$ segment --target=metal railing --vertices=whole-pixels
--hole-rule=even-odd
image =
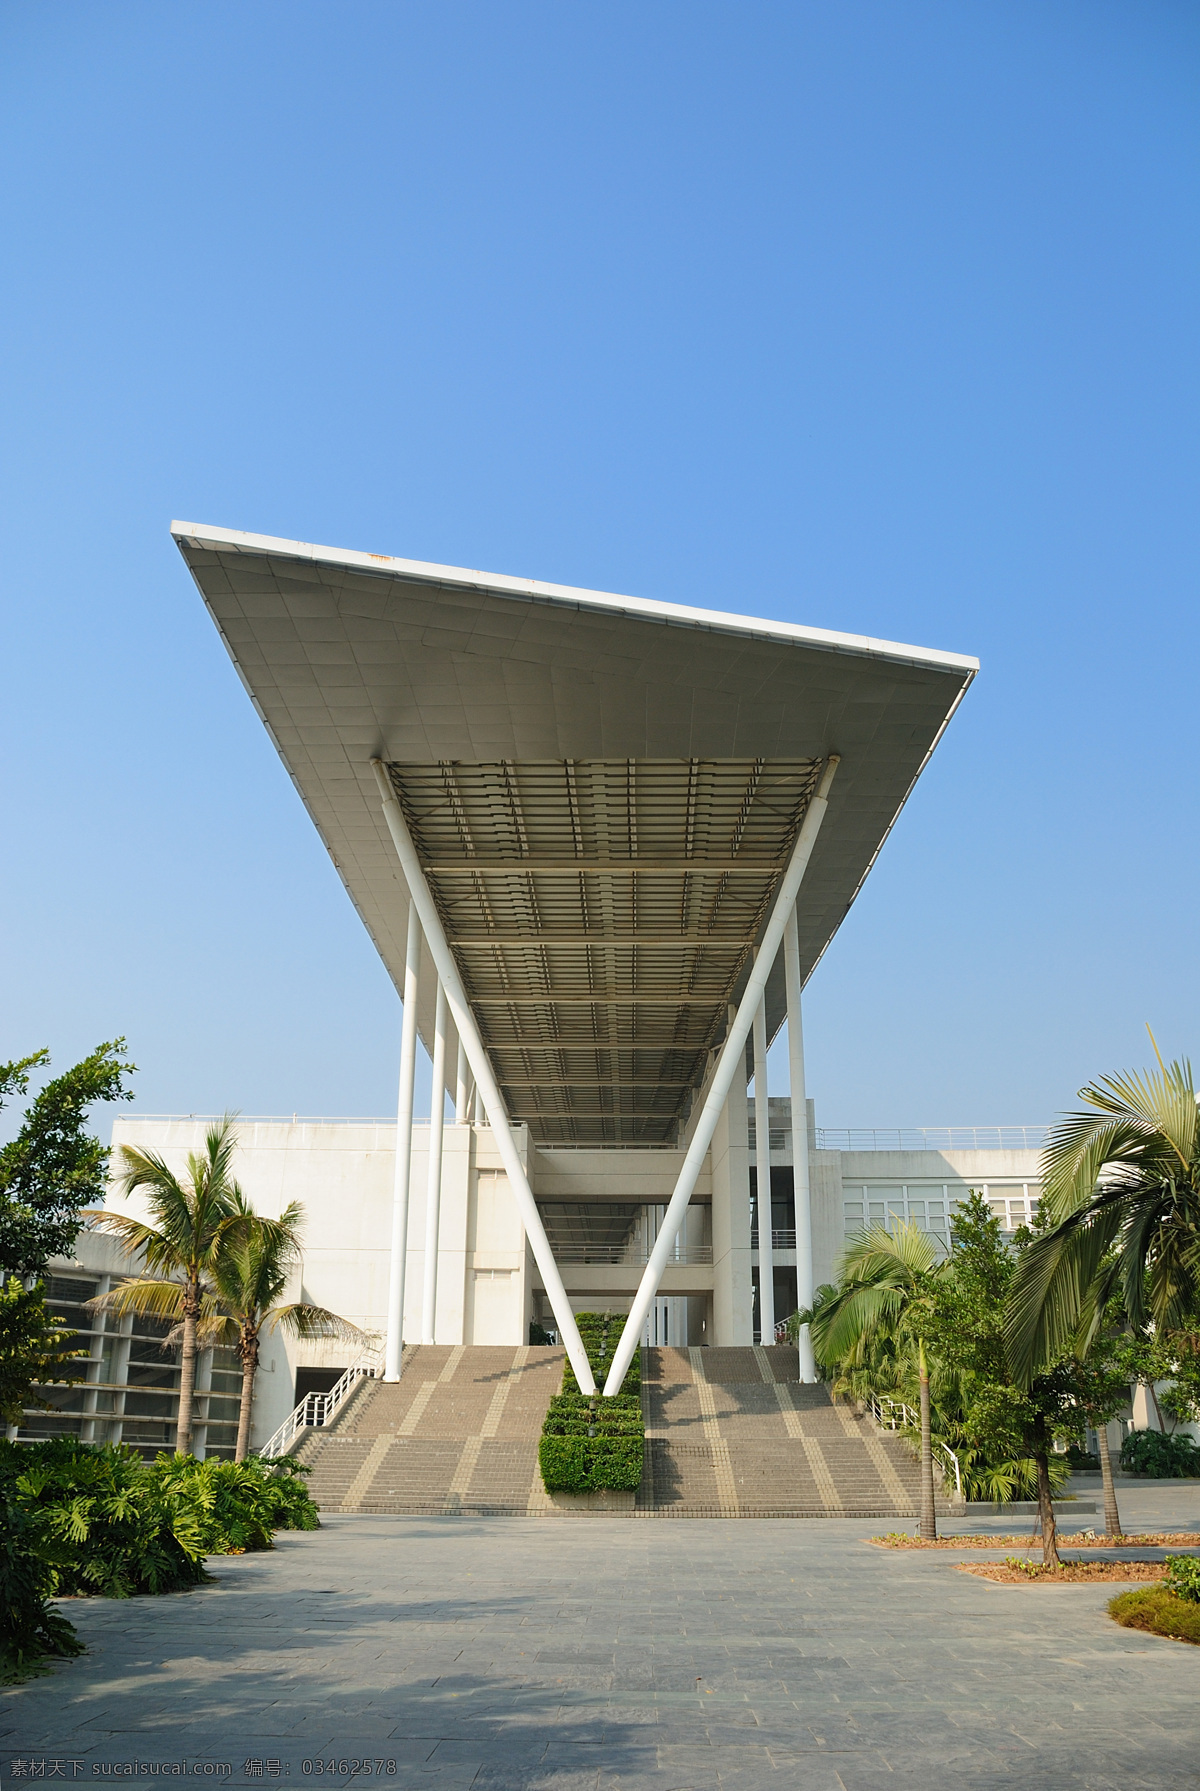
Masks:
[[[361,1358],[348,1369],[327,1393],[308,1393],[258,1454],[267,1459],[275,1459],[285,1454],[299,1432],[309,1427],[323,1427],[329,1425],[340,1408],[360,1381],[365,1378],[377,1378],[380,1372],[380,1363],[377,1354]]]
[[[641,1267],[649,1261],[649,1250],[646,1246],[563,1245],[555,1244],[553,1248],[556,1261],[562,1264],[625,1265]],[[712,1245],[677,1245],[667,1259],[667,1266],[683,1265],[687,1266],[708,1265],[712,1263]]]
[[[796,1246],[796,1228],[782,1228],[772,1227],[772,1249],[784,1251],[795,1250]],[[757,1225],[753,1225],[751,1235],[751,1249],[759,1249],[759,1233]]]
[[[918,1128],[815,1128],[815,1149],[835,1151],[878,1151],[1037,1150],[1043,1149],[1049,1128],[1040,1126],[962,1126]]]
[[[870,1393],[865,1403],[879,1427],[895,1431],[901,1429],[912,1432],[919,1436],[921,1427],[920,1413],[904,1402]],[[951,1467],[954,1475],[957,1499],[962,1500],[962,1481],[960,1465],[957,1455],[949,1446],[934,1438],[933,1448],[942,1451]],[[943,1475],[945,1479],[945,1467],[939,1462]]]

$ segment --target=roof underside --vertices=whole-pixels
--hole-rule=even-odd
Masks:
[[[407,900],[373,783],[372,756],[386,761],[510,1114],[544,1144],[649,1144],[673,1141],[727,1023],[825,757],[843,759],[797,909],[806,974],[826,947],[974,669],[971,661],[617,599],[179,524],[174,532],[238,668],[397,986],[402,984]],[[770,1031],[783,1019],[780,967],[767,988]],[[433,988],[420,1000],[421,1035],[431,1037]]]

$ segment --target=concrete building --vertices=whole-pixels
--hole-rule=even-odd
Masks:
[[[350,1318],[381,1345],[386,1328],[395,1143],[394,1121],[281,1120],[240,1121],[237,1176],[259,1211],[274,1216],[296,1199],[306,1207],[305,1255],[290,1296],[306,1298]],[[815,1281],[830,1281],[846,1237],[865,1224],[913,1218],[945,1245],[955,1205],[973,1188],[985,1194],[1009,1231],[1033,1216],[1038,1201],[1038,1129],[967,1128],[939,1133],[833,1133],[811,1128],[810,1170]],[[445,1125],[438,1240],[435,1342],[442,1344],[521,1344],[532,1326],[557,1327],[489,1128],[464,1123]],[[613,1151],[532,1146],[525,1132],[520,1141],[534,1195],[574,1310],[629,1311],[681,1162],[679,1148]],[[642,1334],[647,1344],[732,1345],[761,1341],[761,1264],[753,1103],[743,1101],[741,1125],[702,1175]],[[144,1320],[91,1318],[83,1304],[128,1269],[110,1237],[83,1233],[75,1261],[54,1264],[48,1290],[57,1311],[80,1331],[92,1355],[86,1385],[50,1390],[57,1412],[28,1415],[22,1435],[74,1432],[92,1440],[126,1440],[153,1451],[172,1443],[176,1360],[161,1347],[166,1327]],[[347,1347],[272,1338],[264,1347],[254,1415],[254,1444],[264,1443],[307,1392],[327,1390],[349,1364]],[[770,1101],[773,1276],[778,1319],[796,1310],[796,1233],[790,1101]],[[201,1361],[201,1448],[225,1454],[234,1442],[240,1372],[232,1351],[215,1351]],[[174,1166],[202,1144],[206,1120],[129,1116],[115,1121],[112,1143],[157,1152]],[[405,1336],[420,1337],[427,1242],[423,1201],[410,1207]],[[424,1187],[428,1167],[429,1125],[413,1126],[413,1180]]]

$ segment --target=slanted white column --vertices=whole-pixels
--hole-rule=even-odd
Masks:
[[[443,984],[453,1021],[466,1049],[470,1067],[532,1251],[565,1348],[581,1391],[590,1396],[595,1390],[595,1382],[574,1315],[540,1215],[487,1052],[472,1013],[436,907],[384,762],[374,758],[371,763],[376,778],[386,821],[411,900],[417,909],[436,970]]]
[[[444,1123],[447,1041],[447,1006],[444,988],[439,978],[436,999],[426,1209],[422,1318],[422,1344],[432,1344],[436,1341],[435,1332]]]
[[[723,1045],[664,1220],[624,1326],[605,1383],[606,1396],[618,1394],[652,1304],[735,1076],[741,1071],[744,1086],[745,1049],[755,1011],[764,991],[769,967],[779,950],[787,917],[791,915],[828,805],[827,794],[840,761],[838,755],[830,755],[802,822],[762,937],[759,953]]]
[[[717,1346],[746,1347],[753,1343],[753,1312],[748,1145],[745,1088],[741,1078],[735,1078],[716,1124],[710,1146],[713,1279],[712,1328],[708,1341]]]
[[[467,1056],[462,1040],[457,1038],[455,1093],[455,1124],[468,1124],[470,1096],[470,1077]]]
[[[755,1013],[753,1029],[757,1207],[759,1247],[759,1300],[761,1344],[769,1348],[775,1341],[775,1314],[773,1270],[772,1208],[767,1063],[767,1035],[765,994]]]
[[[801,1003],[801,973],[797,922],[794,907],[785,926],[784,941],[794,1186],[798,1309],[811,1308],[814,1293],[809,1152]],[[803,1326],[799,1338],[799,1380],[812,1383],[817,1377],[808,1326]]]
[[[407,933],[393,1193],[392,1227],[385,1355],[385,1381],[399,1381],[401,1374],[402,1344],[412,1144],[412,1131],[421,941],[420,924],[415,905],[410,901]]]

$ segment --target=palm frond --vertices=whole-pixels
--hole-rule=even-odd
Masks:
[[[1035,1238],[1023,1252],[1011,1289],[1004,1338],[1011,1371],[1019,1384],[1027,1386],[1043,1363],[1068,1349],[1084,1313],[1088,1293],[1104,1257],[1122,1225],[1120,1194],[1100,1194],[1086,1207],[1072,1212],[1051,1231]]]
[[[276,1328],[299,1339],[334,1339],[350,1343],[365,1344],[369,1341],[368,1333],[344,1318],[322,1307],[302,1302],[273,1308],[265,1315],[262,1327],[264,1332]]]
[[[824,1358],[837,1359],[851,1355],[856,1348],[896,1317],[903,1305],[903,1293],[892,1284],[851,1285],[812,1328],[814,1346]]]
[[[838,1264],[839,1278],[843,1281],[867,1281],[898,1270],[912,1277],[929,1273],[939,1261],[938,1249],[928,1234],[913,1222],[904,1222],[891,1231],[878,1224],[851,1236]]]
[[[110,1312],[117,1316],[132,1314],[168,1320],[182,1319],[185,1288],[181,1281],[148,1277],[141,1277],[125,1282],[86,1303],[91,1310]]]
[[[1151,1174],[1163,1155],[1163,1145],[1141,1120],[1127,1115],[1117,1117],[1092,1113],[1065,1114],[1049,1135],[1041,1160],[1043,1203],[1052,1223],[1059,1223],[1093,1196],[1105,1169],[1113,1165],[1127,1166],[1131,1170]]]
[[[1190,1062],[1183,1059],[1154,1072],[1126,1074],[1101,1078],[1094,1093],[1096,1104],[1106,1094],[1167,1141],[1185,1170],[1190,1170],[1195,1157],[1197,1129],[1197,1103]],[[1093,1091],[1084,1090],[1085,1098]]]

